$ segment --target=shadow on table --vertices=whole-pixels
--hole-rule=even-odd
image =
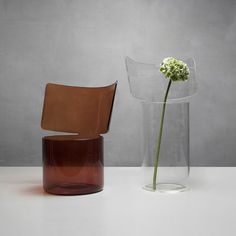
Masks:
[[[43,186],[41,185],[36,185],[38,186],[33,186],[22,189],[21,189],[20,193],[23,195],[28,196],[53,196],[47,193],[43,190]]]

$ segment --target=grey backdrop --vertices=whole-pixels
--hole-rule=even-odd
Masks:
[[[166,56],[187,57],[194,57],[197,64],[197,73],[199,84],[198,95],[192,98],[190,115],[191,123],[190,137],[191,143],[191,164],[198,166],[202,165],[219,166],[236,166],[236,160],[236,54],[236,1],[228,0],[116,0],[0,0],[0,165],[41,165],[41,137],[47,133],[39,128],[45,83],[51,82],[84,86],[95,86],[106,85],[118,80],[119,82],[110,131],[105,137],[105,164],[110,165],[139,165],[141,161],[140,150],[140,140],[141,110],[138,102],[132,98],[129,92],[124,60],[126,55],[143,62],[159,63]]]

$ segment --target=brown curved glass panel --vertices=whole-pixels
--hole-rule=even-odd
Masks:
[[[100,134],[106,133],[108,131],[114,96],[117,83],[104,87],[91,88],[85,87],[80,87],[52,84],[50,83],[46,86],[44,103],[42,115],[41,126],[43,129],[55,131],[74,133],[78,133],[82,139],[82,137],[94,137]]]

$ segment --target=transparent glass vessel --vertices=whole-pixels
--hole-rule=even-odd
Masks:
[[[189,98],[196,93],[197,85],[195,75],[195,63],[193,59],[182,60],[188,65],[190,71],[189,79],[186,81],[180,81],[172,82],[165,106],[164,120],[160,148],[160,155],[157,159],[157,148],[158,144],[162,110],[164,103],[164,99],[169,79],[165,78],[163,74],[159,70],[159,65],[143,63],[135,61],[128,57],[126,59],[126,65],[131,93],[135,98],[139,100],[142,106],[143,113],[142,138],[142,152],[143,157],[142,174],[143,188],[150,191],[173,192],[177,192],[186,190],[185,181],[189,174]],[[155,179],[155,166],[157,162],[156,177]]]
[[[52,194],[69,195],[74,195],[100,192],[103,188],[104,179],[103,168],[104,167],[103,160],[103,138],[102,136],[86,139],[81,139],[79,135],[55,135],[53,136],[47,136],[43,137],[43,186],[45,191]]]

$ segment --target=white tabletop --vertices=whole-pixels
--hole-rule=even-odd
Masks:
[[[42,236],[46,235],[65,236],[107,236],[154,235],[167,236],[171,235],[192,236],[236,236],[236,168],[230,167],[199,167],[191,168],[191,174],[189,180],[190,191],[174,194],[154,193],[143,190],[139,182],[139,168],[117,168],[113,167],[105,168],[105,186],[103,191],[95,194],[79,196],[57,196],[44,193],[42,189],[42,167],[0,167],[0,236]]]

